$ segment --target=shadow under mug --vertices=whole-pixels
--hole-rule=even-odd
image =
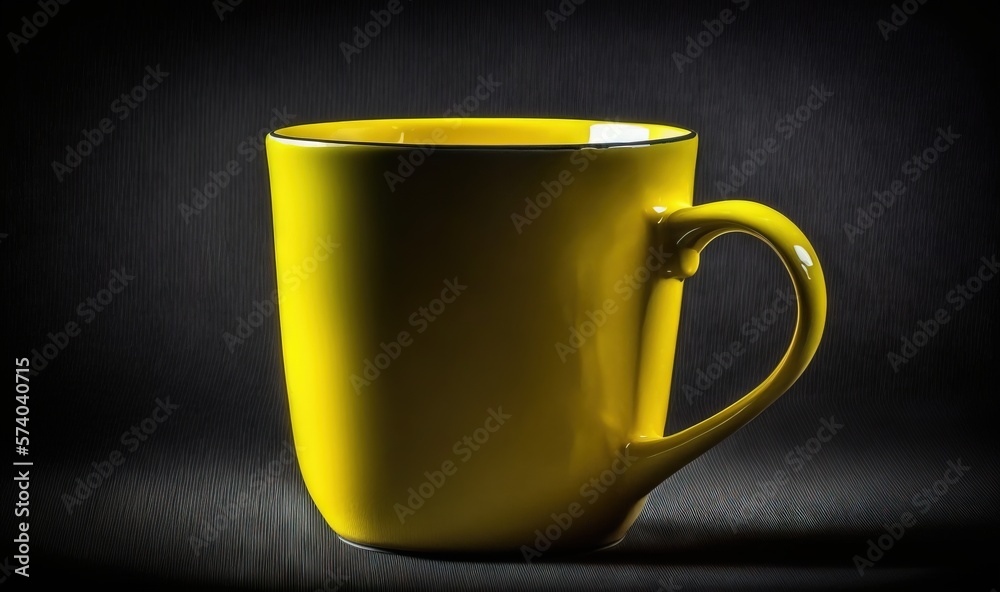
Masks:
[[[519,551],[529,560],[548,550],[599,549],[622,539],[655,486],[752,419],[790,387],[814,357],[825,323],[827,293],[819,259],[801,230],[774,209],[746,200],[692,205],[697,139],[694,132],[666,125],[553,119],[444,118],[354,121],[297,125],[269,133],[266,144],[271,189],[282,347],[294,441],[305,485],[326,521],[345,541],[380,549],[419,552]],[[721,412],[677,433],[664,435],[684,280],[696,273],[703,247],[727,232],[746,232],[768,243],[786,266],[796,292],[797,324],[787,353],[762,384]]]

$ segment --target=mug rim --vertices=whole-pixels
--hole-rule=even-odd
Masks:
[[[592,148],[640,147],[686,141],[698,137],[693,130],[669,124],[571,118],[499,117],[418,117],[407,118],[365,119],[303,123],[272,130],[267,136],[282,143],[303,146],[326,146],[339,145],[385,147],[406,149],[479,150],[575,150]],[[576,127],[576,133],[582,132],[585,125],[590,134],[588,141],[518,141],[489,143],[479,142],[397,141],[373,140],[337,137],[337,133],[352,128],[356,136],[358,128],[385,132],[387,127],[394,130],[404,126],[421,126],[432,131],[441,131],[448,127],[453,128],[469,123],[483,126],[483,134],[488,133],[490,127],[523,126],[542,128],[546,126]],[[646,133],[646,139],[624,139],[620,141],[593,141],[594,126],[608,126],[599,129],[626,134],[630,132]]]

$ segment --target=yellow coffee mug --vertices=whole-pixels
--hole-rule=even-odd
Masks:
[[[271,132],[266,140],[271,189],[282,348],[295,446],[306,487],[326,521],[344,541],[379,549],[419,552],[520,551],[529,561],[551,550],[596,549],[621,541],[654,486],[748,422],[787,390],[806,368],[819,344],[826,317],[825,283],[819,260],[803,233],[776,210],[748,201],[724,201],[692,206],[697,140],[696,133],[668,125],[555,119],[440,118],[352,121],[298,125]],[[797,325],[786,355],[762,384],[718,414],[678,433],[664,435],[684,280],[697,272],[700,251],[716,236],[736,231],[755,235],[773,248],[790,273],[798,306]]]

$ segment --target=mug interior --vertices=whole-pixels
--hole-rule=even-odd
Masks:
[[[640,146],[695,138],[695,132],[671,125],[574,119],[518,118],[410,118],[346,121],[303,124],[283,128],[270,133],[274,138],[296,142],[377,145],[401,147],[430,145],[443,148],[497,147],[512,148],[569,148],[623,146]]]

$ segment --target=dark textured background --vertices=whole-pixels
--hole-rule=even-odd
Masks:
[[[977,258],[996,254],[999,222],[995,16],[963,3],[929,2],[886,41],[875,23],[891,13],[891,3],[755,1],[682,73],[670,57],[730,2],[633,3],[589,0],[553,31],[543,13],[559,2],[405,2],[405,9],[348,65],[338,47],[385,2],[241,3],[221,21],[209,0],[175,7],[71,2],[15,54],[10,49],[6,212],[0,231],[11,303],[5,328],[16,356],[28,355],[59,331],[121,266],[137,277],[32,382],[32,583],[90,580],[117,584],[315,590],[333,575],[345,577],[343,589],[666,589],[666,583],[685,590],[920,588],[991,590],[1000,578],[989,566],[998,528],[996,354],[1000,281],[992,281],[896,374],[885,356],[946,302],[946,293],[977,270]],[[815,84],[835,93],[738,192],[783,211],[808,234],[825,264],[831,303],[825,339],[812,366],[791,391],[758,419],[660,486],[624,543],[607,552],[532,565],[513,560],[462,562],[372,554],[342,544],[313,507],[294,463],[281,462],[282,445],[291,438],[275,316],[232,353],[221,338],[276,288],[267,177],[264,158],[256,158],[198,215],[185,222],[178,209],[272,117],[271,108],[288,108],[297,122],[374,117],[440,115],[475,89],[477,76],[490,74],[503,83],[475,115],[563,116],[676,123],[701,135],[696,203],[720,199],[715,183],[774,131],[777,120],[804,103]],[[676,430],[714,412],[756,384],[777,361],[791,332],[793,315],[787,314],[702,396],[687,403],[679,387],[693,379],[788,282],[776,258],[759,241],[730,234],[709,247],[701,270],[687,288],[669,429]],[[851,559],[912,505],[909,498],[941,477],[950,459],[973,467],[876,565],[859,578]],[[929,146],[942,125],[962,136],[866,233],[849,241],[842,226],[901,174],[902,162]],[[71,173],[58,183],[50,164],[111,112],[111,103],[158,63],[170,75]],[[71,514],[61,497],[120,444],[119,437],[166,396],[181,407]],[[770,497],[759,488],[831,416],[846,427]],[[220,513],[229,517],[214,541],[195,555],[189,541]],[[4,5],[4,32],[38,9],[30,1]],[[270,462],[277,475],[256,486]]]

